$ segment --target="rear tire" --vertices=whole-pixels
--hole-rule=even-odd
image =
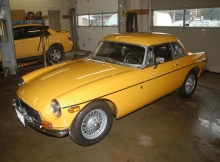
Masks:
[[[59,63],[60,59],[61,60],[63,53],[62,49],[58,46],[56,45],[54,45],[50,47],[47,52],[46,56],[48,61],[54,63]]]
[[[180,96],[183,98],[187,98],[191,97],[194,93],[196,89],[197,85],[197,73],[193,70],[191,70],[188,74],[183,84],[179,90]]]
[[[90,103],[83,108],[77,115],[71,125],[69,131],[70,136],[78,145],[85,146],[90,146],[95,144],[99,142],[105,138],[109,132],[111,128],[113,121],[113,116],[112,111],[108,104],[103,101],[97,100]]]

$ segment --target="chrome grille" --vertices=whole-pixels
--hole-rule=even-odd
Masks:
[[[20,104],[22,108],[26,112],[28,117],[29,117],[35,122],[41,123],[40,113],[39,115],[38,111],[35,110],[29,106],[21,100],[19,99]]]

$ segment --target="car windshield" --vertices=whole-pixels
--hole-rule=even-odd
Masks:
[[[95,59],[100,60],[104,62],[110,62],[123,65],[135,67],[141,67],[142,64],[144,59],[145,49],[144,47],[136,45],[123,43],[113,42],[100,42],[93,54],[91,56],[92,59]]]

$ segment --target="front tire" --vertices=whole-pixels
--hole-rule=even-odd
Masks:
[[[111,109],[108,104],[103,101],[97,100],[92,102],[87,105],[78,113],[70,127],[69,132],[71,138],[78,144],[82,146],[90,146],[95,144],[99,142],[106,137],[111,128],[113,121],[113,117]]]
[[[197,86],[197,76],[195,71],[193,70],[191,70],[188,74],[184,82],[179,91],[180,92],[180,96],[183,98],[187,98],[191,97],[194,93]]]

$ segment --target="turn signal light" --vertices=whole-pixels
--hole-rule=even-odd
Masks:
[[[42,121],[42,126],[46,129],[52,129],[53,127],[51,123],[44,121]]]
[[[68,109],[68,112],[71,113],[77,112],[81,109],[80,108],[79,106],[75,107],[72,107]]]

